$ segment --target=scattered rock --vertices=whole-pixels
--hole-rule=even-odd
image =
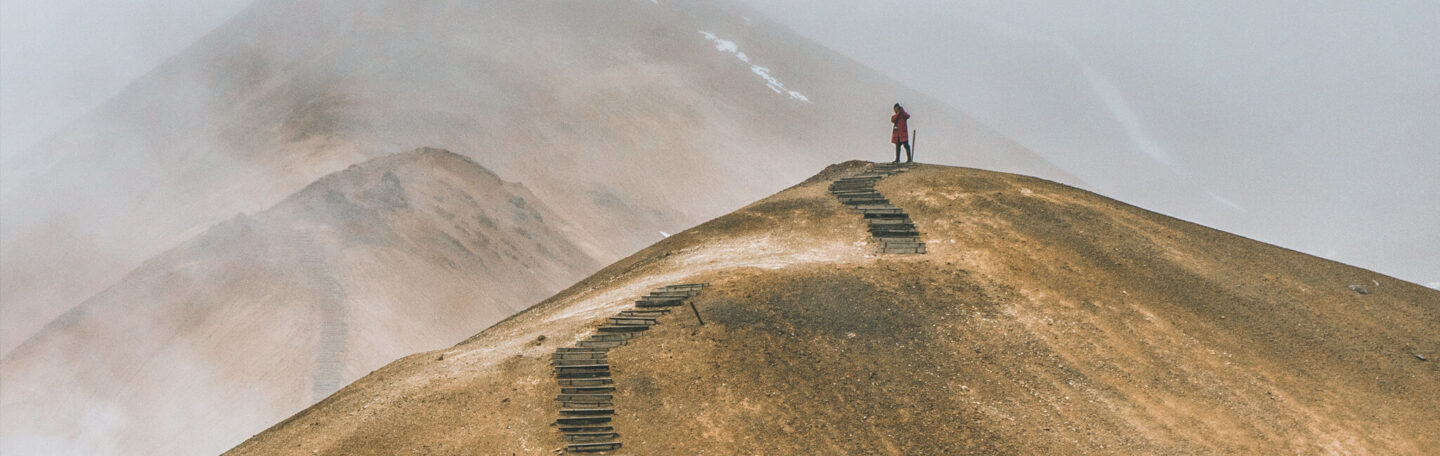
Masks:
[[[1416,354],[1414,355],[1418,360],[1423,361],[1428,361],[1428,358],[1420,354]]]
[[[1366,295],[1370,294],[1370,290],[1366,287],[1362,285],[1354,284],[1349,286],[1350,289],[1362,295]]]
[[[445,357],[445,356],[442,352],[437,358],[438,361],[443,361]]]
[[[544,335],[539,335],[533,343],[533,344],[537,346],[542,345],[545,340],[546,340],[546,336]]]

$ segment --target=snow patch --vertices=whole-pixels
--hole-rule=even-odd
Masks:
[[[1434,282],[1430,282],[1424,285],[1426,286],[1433,289],[1440,290],[1440,281],[1436,281]]]
[[[663,231],[659,231],[659,235],[660,234],[663,236],[661,237],[667,238],[671,236],[670,234]]]
[[[750,57],[745,52],[740,52],[737,44],[733,41],[721,39],[717,35],[702,30],[698,32],[708,40],[714,43],[717,51],[732,54],[740,61],[750,65],[750,71],[760,77],[767,87],[775,93],[787,96],[793,100],[809,103],[812,102],[808,97],[798,91],[787,89],[779,79],[770,73],[770,69],[753,63]]]
[[[1230,200],[1219,195],[1208,189],[1205,189],[1205,191],[1211,198],[1220,203],[1231,208],[1241,211],[1245,210],[1242,206]]]

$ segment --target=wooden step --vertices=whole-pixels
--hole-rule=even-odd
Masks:
[[[654,325],[658,323],[657,319],[652,317],[611,317],[607,319],[608,324],[615,325]]]
[[[611,401],[560,401],[560,407],[570,409],[582,409],[605,408],[613,408],[615,404]]]
[[[560,426],[559,429],[561,432],[568,433],[574,432],[578,433],[599,432],[610,432],[615,429],[611,426]]]
[[[678,290],[676,291],[655,291],[646,295],[646,297],[655,298],[686,298],[691,297],[697,294],[698,290]]]
[[[587,348],[611,348],[624,345],[628,342],[623,340],[609,341],[585,340],[577,343],[579,346]]]
[[[605,394],[612,393],[616,390],[614,386],[592,386],[588,387],[561,387],[561,394]]]
[[[882,239],[918,239],[919,235],[918,231],[910,230],[871,230],[870,232],[874,237]]]
[[[614,408],[577,408],[573,409],[569,408],[560,408],[560,414],[564,416],[605,416],[614,415]]]
[[[865,218],[908,218],[908,215],[898,208],[892,208],[888,209],[877,209],[863,210],[862,213]]]
[[[629,325],[604,325],[597,329],[601,332],[610,333],[625,333],[646,331],[650,329],[650,325],[646,324],[633,324]]]
[[[913,226],[913,221],[907,217],[896,217],[894,218],[866,218],[866,223],[872,226],[891,225],[909,225]]]
[[[598,359],[552,359],[552,366],[569,366],[595,364],[597,361],[604,362],[604,358]]]
[[[629,310],[621,311],[617,316],[621,318],[654,318],[668,314],[672,311],[668,309],[655,309],[653,310]]]
[[[692,283],[688,284],[678,284],[661,287],[659,290],[664,290],[668,291],[673,290],[700,290],[709,286],[709,283]]]
[[[560,426],[583,426],[609,424],[612,420],[612,416],[565,416],[557,419],[556,424]]]
[[[556,397],[556,401],[609,401],[613,400],[613,394],[561,394]]]
[[[567,445],[566,450],[568,452],[596,452],[611,451],[620,449],[622,445],[618,442],[608,442],[604,443],[580,443]]]
[[[651,300],[644,299],[635,301],[636,306],[642,308],[673,307],[683,305],[684,301],[680,299],[673,299]]]
[[[633,338],[638,337],[638,334],[633,332],[607,332],[605,333],[594,334],[585,339],[589,341],[626,341]]]
[[[598,353],[603,353],[609,350],[603,349],[583,347],[563,347],[555,349],[557,353],[577,353],[581,352]]]
[[[588,442],[611,441],[619,438],[619,434],[614,432],[568,432],[564,434],[565,439],[570,442]]]
[[[598,378],[566,379],[557,380],[559,384],[562,388],[562,392],[567,387],[577,388],[584,387],[594,387],[609,386],[614,384],[613,379],[608,377],[602,377]]]
[[[556,379],[577,379],[600,378],[610,378],[611,374],[609,370],[605,370],[603,371],[579,371],[557,372],[553,375]]]
[[[900,211],[898,207],[888,203],[884,203],[882,204],[864,204],[850,205],[855,209],[865,212],[878,211]]]
[[[596,352],[557,352],[552,354],[552,360],[583,360],[587,359],[592,360],[604,360],[607,356],[607,352],[603,351],[598,351]]]

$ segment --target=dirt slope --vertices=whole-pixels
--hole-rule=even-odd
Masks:
[[[0,454],[215,454],[253,432],[320,399],[371,370],[408,353],[448,346],[601,267],[554,227],[566,224],[520,184],[508,183],[468,159],[437,149],[423,149],[366,162],[322,179],[267,211],[239,216],[150,261],[117,284],[58,319],[5,358],[0,368],[0,416],[5,433]]]
[[[143,261],[236,214],[266,208],[322,176],[363,160],[421,146],[437,146],[463,154],[506,178],[521,182],[585,228],[572,236],[579,246],[608,263],[677,231],[773,193],[829,162],[888,153],[890,105],[904,101],[915,114],[922,160],[958,162],[1048,176],[1061,174],[1047,163],[967,117],[770,22],[730,0],[684,2],[543,0],[537,1],[262,0],[60,134],[0,165],[0,272],[8,279],[0,284],[0,351],[6,351],[62,312],[114,283]]]
[[[693,301],[707,322],[701,327],[689,312],[672,315],[635,343],[611,350],[609,360],[617,386],[615,423],[625,454],[1423,454],[1440,444],[1432,429],[1440,420],[1440,292],[1359,269],[1208,229],[1044,180],[972,169],[926,166],[880,181],[879,189],[915,219],[930,254],[874,257],[859,217],[826,192],[827,181],[857,170],[847,162],[803,184],[662,241],[448,350],[411,355],[365,377],[328,399],[258,435],[226,454],[550,454],[564,445],[555,427],[557,387],[549,365],[551,351],[573,343],[651,288],[672,283],[702,281],[713,284]]]

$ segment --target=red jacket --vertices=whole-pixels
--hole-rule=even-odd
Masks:
[[[907,119],[911,116],[902,109],[899,113],[892,115],[891,121],[894,126],[892,130],[892,143],[897,143],[908,142],[909,136],[907,124]]]

